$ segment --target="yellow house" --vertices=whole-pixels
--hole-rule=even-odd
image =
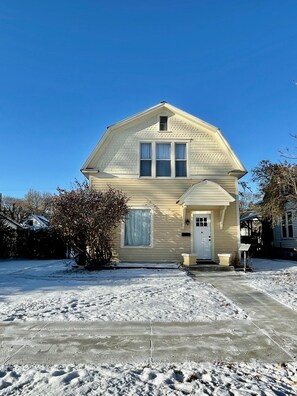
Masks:
[[[238,200],[238,179],[246,174],[246,170],[225,139],[219,129],[165,102],[161,103],[109,127],[81,170],[89,180],[91,188],[103,190],[109,185],[124,192],[129,198],[130,211],[126,222],[122,224],[115,235],[114,246],[115,255],[120,261],[163,262],[181,261],[183,254],[194,254],[200,260],[210,260],[218,262],[218,254],[233,254],[238,251],[240,239]]]

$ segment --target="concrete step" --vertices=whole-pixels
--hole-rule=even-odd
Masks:
[[[216,271],[219,272],[234,271],[234,266],[224,266],[214,263],[209,263],[207,264],[198,264],[191,266],[187,267],[187,269],[191,272],[195,274],[195,272],[212,272]]]

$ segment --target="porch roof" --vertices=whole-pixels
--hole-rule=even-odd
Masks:
[[[196,184],[195,184],[188,189],[179,199],[177,203],[184,206],[226,206],[230,205],[230,203],[236,200],[223,188],[218,184],[212,181],[205,180],[201,182]]]

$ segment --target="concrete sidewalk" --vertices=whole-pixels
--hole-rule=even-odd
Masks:
[[[227,321],[174,323],[144,322],[27,322],[0,323],[0,364],[37,364],[98,363],[150,362],[154,361],[171,362],[183,362],[189,360],[199,362],[222,361],[249,361],[254,359],[267,362],[282,362],[297,359],[297,314],[266,295],[248,286],[244,276],[234,276],[230,273],[216,274],[200,274],[199,280],[210,283],[241,308],[249,315],[249,320],[233,320]]]

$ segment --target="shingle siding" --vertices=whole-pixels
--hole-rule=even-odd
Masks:
[[[130,125],[114,131],[105,141],[98,152],[91,161],[90,166],[99,168],[101,172],[119,176],[124,175],[137,176],[139,173],[139,143],[142,141],[170,141],[181,140],[188,141],[189,153],[189,176],[210,175],[216,175],[225,174],[229,171],[235,169],[236,165],[215,131],[203,127],[199,127],[192,122],[188,121],[177,115],[172,115],[169,119],[169,132],[160,132],[158,122],[159,114],[135,125]]]

